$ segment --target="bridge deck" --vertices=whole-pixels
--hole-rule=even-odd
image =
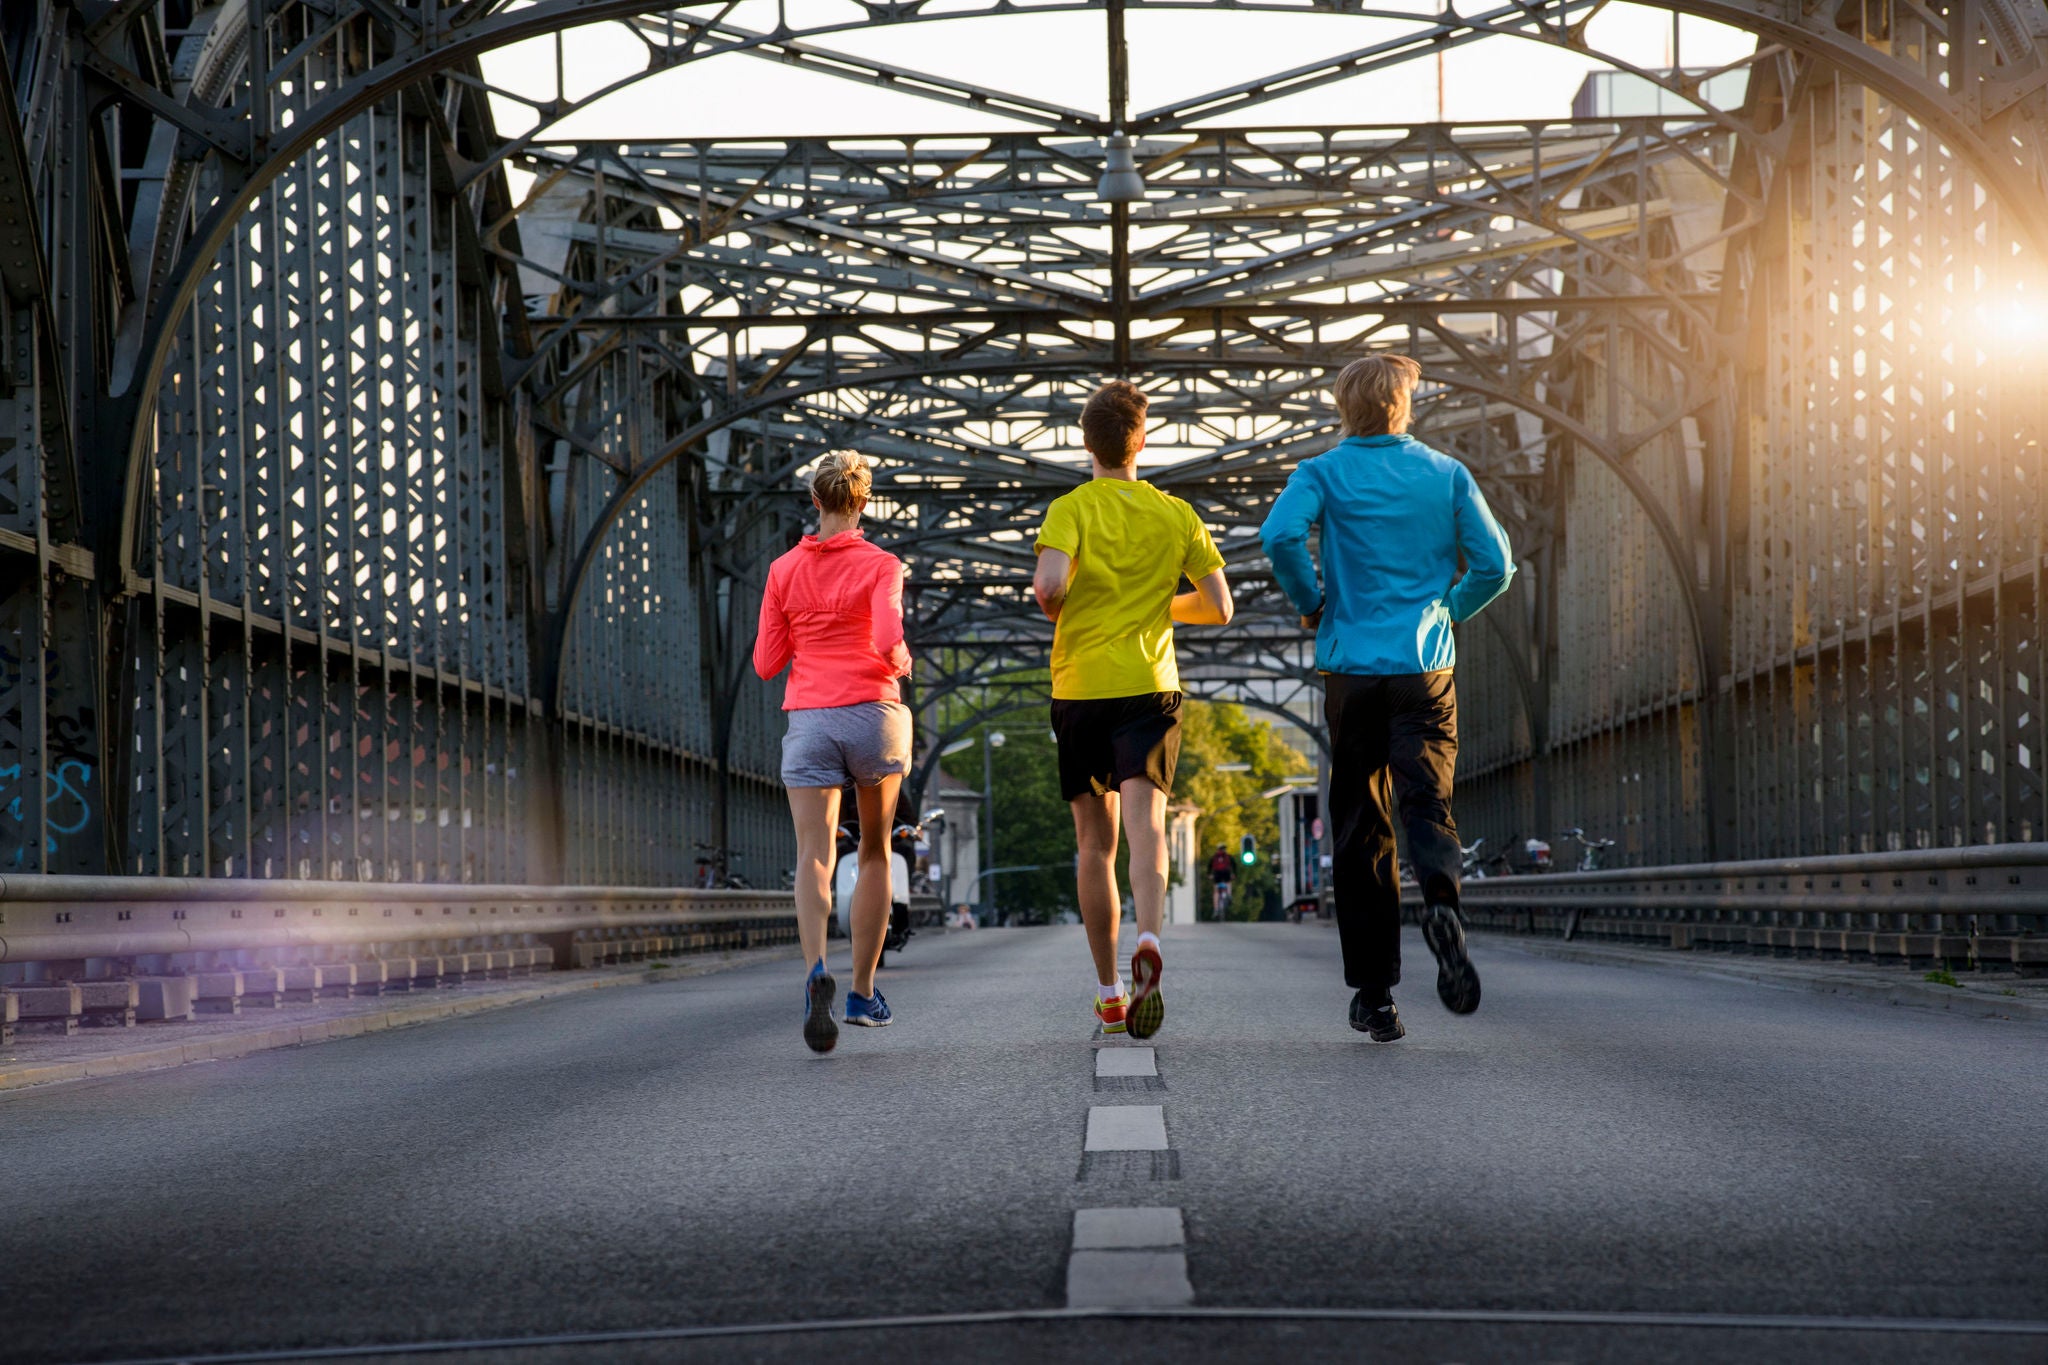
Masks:
[[[1487,1005],[1463,1020],[1437,1007],[1422,945],[1412,940],[1404,1044],[1375,1048],[1346,1027],[1332,931],[1316,925],[1198,926],[1171,941],[1169,1021],[1155,1045],[1156,1076],[1097,1076],[1096,1052],[1135,1046],[1091,1039],[1078,929],[922,936],[886,979],[901,1022],[816,1058],[798,1042],[796,968],[788,962],[202,1067],[0,1096],[8,1178],[0,1184],[0,1258],[9,1282],[0,1360],[37,1361],[999,1310],[1059,1310],[1067,1303],[1076,1209],[1179,1208],[1196,1305],[1420,1310],[1405,1322],[1007,1322],[697,1343],[714,1357],[789,1358],[822,1349],[948,1355],[1016,1350],[1360,1347],[1508,1359],[1789,1356],[2020,1359],[2042,1339],[1668,1325],[1441,1321],[1442,1309],[2048,1320],[2048,1247],[2037,1214],[2048,1177],[2037,1121],[2048,1108],[2048,1054],[2040,1025],[1891,1010],[1735,982],[1545,960],[1480,939]],[[1158,1106],[1166,1152],[1083,1151],[1092,1109]],[[1076,1282],[1085,1297],[1130,1302],[1175,1248],[1119,1250]]]

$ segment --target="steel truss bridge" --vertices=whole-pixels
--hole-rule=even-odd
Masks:
[[[1181,636],[1188,687],[1320,725],[1306,639],[1270,581],[1254,530],[1294,463],[1334,440],[1326,381],[1357,355],[1397,349],[1424,364],[1419,432],[1472,466],[1509,527],[1522,567],[1512,594],[1463,631],[1463,826],[1498,838],[1575,823],[1614,836],[1632,866],[2037,841],[2048,824],[2041,731],[2044,452],[2048,298],[2048,12],[2035,0],[1666,0],[1665,8],[1755,32],[1739,108],[1696,102],[1714,72],[1643,70],[1590,46],[1599,0],[1483,0],[1466,11],[1403,0],[972,0],[746,5],[588,0],[9,0],[0,17],[8,91],[0,126],[0,872],[675,887],[707,850],[761,883],[791,860],[776,771],[777,697],[746,669],[759,582],[808,513],[799,475],[827,449],[855,447],[880,462],[871,534],[906,558],[919,705],[928,754],[982,716],[1039,702],[1049,634],[1028,595],[1031,532],[1049,499],[1077,483],[1078,402],[1104,376],[1130,374],[1153,394],[1155,481],[1193,501],[1217,533],[1241,599],[1235,627]],[[589,142],[559,135],[565,120],[632,83],[734,53],[1010,119],[1016,132]],[[1681,100],[1685,115],[1307,128],[1260,121],[1272,100],[1484,40],[1600,56]],[[841,50],[861,30],[1064,9],[1100,13],[1111,108],[1074,110]],[[1132,9],[1354,15],[1355,49],[1158,109],[1129,108],[1122,24]],[[630,33],[632,60],[587,94],[494,85],[487,55],[597,27]],[[1100,202],[1104,139],[1133,137],[1145,200]]]

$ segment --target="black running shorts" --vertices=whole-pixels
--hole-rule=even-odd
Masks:
[[[1050,717],[1057,744],[1060,784],[1064,800],[1116,791],[1124,781],[1142,776],[1170,795],[1180,747],[1181,692],[1164,692],[1125,697],[1096,699],[1052,699]]]

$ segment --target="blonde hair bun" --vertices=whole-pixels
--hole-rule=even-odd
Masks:
[[[842,451],[829,454],[822,460],[811,478],[810,491],[821,507],[827,512],[844,515],[856,512],[869,498],[872,486],[870,467],[861,455],[854,452]]]

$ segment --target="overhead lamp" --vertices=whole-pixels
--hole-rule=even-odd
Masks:
[[[1120,131],[1111,135],[1105,146],[1105,172],[1098,184],[1097,193],[1099,202],[1124,203],[1143,202],[1146,197],[1144,180],[1136,168],[1133,139],[1127,134]]]

